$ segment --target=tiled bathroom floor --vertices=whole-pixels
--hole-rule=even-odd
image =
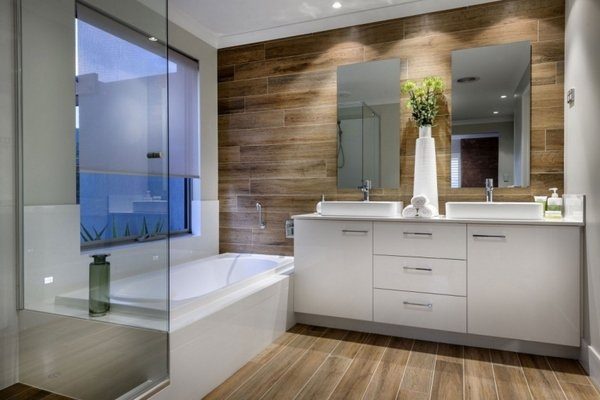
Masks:
[[[55,394],[39,389],[28,386],[23,384],[18,383],[1,390],[0,391],[0,400],[68,400],[72,399],[59,395]]]
[[[571,360],[452,345],[301,325],[297,325],[209,394],[204,399],[346,399],[415,399],[505,399],[509,400],[528,399],[600,399],[600,395],[577,361]]]

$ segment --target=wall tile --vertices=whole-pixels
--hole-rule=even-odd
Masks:
[[[263,111],[259,112],[238,114],[225,115],[219,116],[218,123],[219,129],[242,129],[265,128],[283,126],[284,122],[284,111]]]
[[[565,35],[565,15],[560,15],[562,16],[546,19],[540,20],[539,31],[539,41],[558,40],[563,40]]]
[[[546,131],[546,150],[555,150],[564,151],[564,129],[550,129]]]
[[[263,78],[264,79],[257,79],[238,81],[222,82],[218,84],[218,99],[233,97],[266,94],[267,92],[267,79]]]
[[[247,129],[243,130],[221,128],[219,131],[219,146],[239,146],[260,145],[279,144],[308,143],[337,140],[337,126],[334,122],[330,124],[268,128]]]
[[[337,82],[336,75],[336,71],[322,71],[322,72],[294,74],[290,75],[268,78],[268,92],[272,93],[295,92],[293,91],[328,89],[336,88]]]
[[[551,63],[536,64],[532,65],[532,85],[542,85],[555,84],[557,76],[557,66],[555,62],[549,62]]]
[[[226,114],[244,112],[245,108],[245,97],[238,97],[234,98],[218,99],[218,115]]]
[[[218,55],[218,65],[221,66],[240,64],[265,59],[265,46],[261,43],[257,44],[242,46],[219,50]]]
[[[305,72],[336,69],[338,65],[350,64],[362,61],[363,57],[363,50],[359,47],[332,51],[324,53],[316,53],[251,63],[239,65],[235,67],[235,79],[238,80],[291,74],[301,72]]]

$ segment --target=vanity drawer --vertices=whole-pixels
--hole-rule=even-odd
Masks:
[[[457,259],[466,259],[466,224],[444,223],[415,223],[393,222],[374,222],[374,253],[381,255],[392,255],[414,257],[423,257]]]
[[[466,333],[466,298],[462,297],[428,294],[388,290],[374,289],[374,321],[378,322],[423,328]]]
[[[466,296],[466,261],[462,260],[417,258],[375,255],[374,260],[374,288],[388,289],[462,296]]]

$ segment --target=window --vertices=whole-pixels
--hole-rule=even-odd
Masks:
[[[192,206],[199,190],[199,73],[198,62],[173,49],[168,49],[168,58],[164,46],[133,30],[86,7],[78,5],[76,24],[76,82],[77,197],[80,208],[82,245],[86,246],[134,240],[145,240],[162,237],[166,234],[190,233],[192,229],[192,217],[199,218]]]

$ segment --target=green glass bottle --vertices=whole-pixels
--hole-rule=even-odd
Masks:
[[[94,260],[89,265],[89,315],[92,317],[97,317],[104,316],[110,309],[110,263],[106,260],[111,254],[96,254],[91,256]]]

